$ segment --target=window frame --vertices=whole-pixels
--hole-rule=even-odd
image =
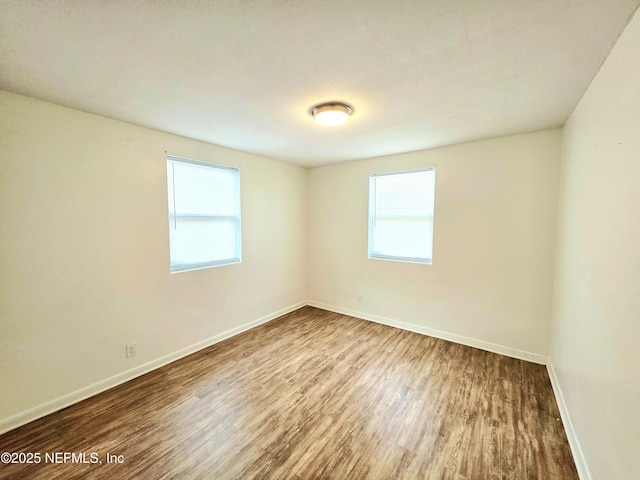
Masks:
[[[205,269],[227,265],[242,263],[242,229],[241,206],[241,191],[240,168],[207,162],[166,154],[167,172],[167,198],[169,237],[169,247],[170,273],[172,274]],[[176,215],[172,213],[171,204],[173,201],[173,212],[175,212],[175,177],[172,172],[171,184],[173,188],[172,194],[169,189],[169,179],[168,162],[175,162],[194,165],[208,168],[235,171],[235,199],[237,215],[233,216],[225,215],[214,215],[185,213]],[[171,235],[170,230],[176,226],[181,217],[184,220],[202,220],[207,221],[216,220],[227,221],[232,218],[236,225],[236,237],[235,242],[237,256],[230,258],[200,262],[174,264],[171,258]]]
[[[435,235],[435,205],[436,183],[436,166],[434,166],[392,171],[372,173],[369,175],[368,198],[368,259],[393,261],[426,265],[433,265],[433,247]],[[398,256],[373,253],[376,202],[375,187],[375,178],[380,177],[394,175],[424,172],[433,171],[434,180],[433,183],[433,201],[432,224],[432,246],[430,258],[403,256]]]

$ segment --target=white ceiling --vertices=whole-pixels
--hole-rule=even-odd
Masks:
[[[562,126],[638,5],[640,0],[374,0],[364,1],[300,0],[224,1],[0,0],[0,88],[59,104],[233,148],[309,166],[422,149],[490,137]],[[333,100],[347,101],[356,109],[346,126],[330,128],[316,125],[307,112],[314,103]]]

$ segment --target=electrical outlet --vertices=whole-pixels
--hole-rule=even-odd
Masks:
[[[364,294],[360,293],[358,293],[358,303],[363,303],[364,299]]]
[[[136,343],[126,344],[126,358],[128,358],[136,356],[136,349],[137,345]]]

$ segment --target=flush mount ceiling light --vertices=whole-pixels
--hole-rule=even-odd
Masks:
[[[346,122],[353,111],[353,108],[348,104],[340,102],[329,102],[316,105],[310,109],[310,113],[317,123],[324,126],[336,126],[344,124]]]

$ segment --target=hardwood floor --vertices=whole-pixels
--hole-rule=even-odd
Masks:
[[[0,436],[0,452],[38,452],[42,462],[28,465],[0,465],[0,478],[37,479],[107,478],[112,479],[437,479],[467,480],[522,479],[578,479],[545,367],[311,307],[305,307],[75,405]],[[84,453],[86,463],[75,463],[60,452]]]

